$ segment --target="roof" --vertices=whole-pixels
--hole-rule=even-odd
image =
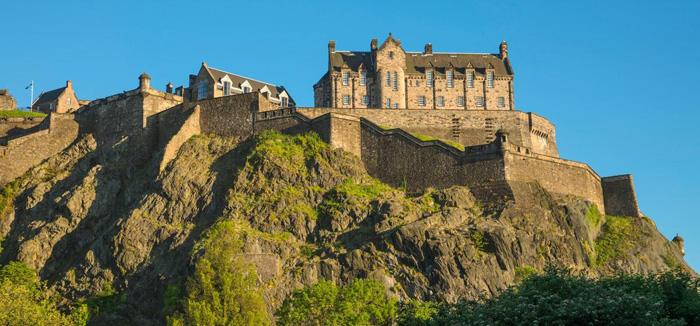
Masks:
[[[266,86],[270,91],[270,96],[274,98],[279,98],[279,94],[287,90],[282,86],[278,86],[268,83],[262,82],[257,80],[242,76],[234,74],[221,70],[209,67],[207,68],[210,72],[216,81],[220,81],[223,78],[228,75],[232,82],[235,86],[240,88],[240,85],[246,81],[250,84],[254,91],[258,91]],[[288,91],[287,93],[290,103],[294,103]]]
[[[418,52],[406,52],[405,58],[406,62],[406,73],[411,74],[420,74],[424,73],[426,68],[431,63],[437,73],[445,73],[445,69],[451,64],[454,68],[456,74],[464,74],[469,63],[474,67],[476,73],[481,74],[485,74],[486,67],[493,66],[496,76],[507,76],[514,75],[507,60],[502,60],[499,54],[481,53],[441,53],[425,54]],[[361,63],[368,69],[371,65],[371,52],[362,52],[336,51],[330,55],[331,66],[334,71],[340,71],[344,64],[353,71],[357,71]]]
[[[42,94],[38,97],[34,103],[34,105],[42,104],[45,103],[50,102],[55,100],[65,91],[66,87],[62,87],[62,88],[55,89],[47,92],[42,92]]]

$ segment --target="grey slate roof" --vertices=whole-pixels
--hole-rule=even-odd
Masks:
[[[426,55],[419,52],[406,52],[406,74],[423,74],[430,63],[438,74],[445,74],[445,69],[451,63],[455,70],[455,75],[464,74],[467,66],[470,64],[474,67],[476,74],[485,74],[485,71],[489,64],[493,66],[496,76],[507,76],[514,75],[507,60],[502,60],[498,54],[460,53],[435,53]],[[330,55],[331,66],[334,71],[340,71],[342,66],[345,64],[353,71],[358,71],[358,67],[363,63],[366,69],[371,68],[371,52],[360,52],[336,51]]]
[[[221,70],[209,67],[207,68],[213,76],[216,81],[219,81],[227,75],[228,75],[232,82],[234,87],[240,88],[242,83],[247,80],[253,89],[253,91],[260,91],[265,85],[270,91],[270,97],[274,98],[279,99],[279,94],[286,90],[283,86],[278,86],[271,84],[259,81],[253,79],[238,75],[234,74]],[[288,94],[290,104],[295,104],[290,94],[287,90],[287,96]]]
[[[42,93],[36,100],[34,104],[35,105],[41,104],[53,101],[55,100],[65,91],[66,87],[62,87],[62,88],[57,89],[46,92],[42,92]]]

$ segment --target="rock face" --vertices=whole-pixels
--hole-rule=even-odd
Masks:
[[[100,149],[89,135],[8,185],[0,198],[0,234],[4,238],[0,263],[18,259],[39,271],[41,277],[71,300],[86,299],[112,288],[124,295],[119,308],[99,316],[101,324],[162,324],[163,295],[168,285],[182,285],[199,253],[196,244],[213,224],[222,219],[234,221],[244,241],[244,257],[256,266],[271,311],[280,305],[293,289],[325,279],[342,284],[354,278],[374,278],[384,283],[392,294],[401,299],[413,298],[450,301],[494,294],[512,284],[520,272],[533,268],[541,271],[548,262],[594,277],[619,271],[648,273],[687,267],[678,246],[663,238],[649,218],[603,217],[586,199],[553,197],[535,183],[512,184],[516,200],[496,204],[477,201],[466,187],[456,187],[410,195],[399,189],[393,189],[368,176],[357,156],[331,149],[315,135],[284,136],[267,132],[255,139],[243,141],[218,137],[196,136],[183,145],[175,159],[160,173],[157,160],[141,166],[130,165],[128,148]]]

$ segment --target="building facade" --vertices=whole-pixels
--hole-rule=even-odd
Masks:
[[[60,113],[70,113],[81,107],[81,101],[79,101],[73,89],[72,81],[68,80],[65,87],[46,92],[42,92],[32,105],[32,110],[47,113],[53,112]]]
[[[500,44],[498,54],[482,53],[433,53],[432,44],[426,44],[423,52],[405,52],[399,41],[390,34],[380,47],[376,38],[371,41],[369,52],[336,51],[335,41],[330,41],[328,47],[328,72],[314,85],[315,107],[348,108],[442,109],[485,110],[514,110],[513,87],[513,71],[508,58],[507,45],[505,41]]]
[[[175,90],[175,94],[181,96],[190,101],[213,98],[255,92],[260,92],[274,105],[281,107],[295,107],[294,100],[283,86],[278,86],[213,68],[207,66],[206,62],[203,62],[197,75],[190,75],[189,88],[179,87]],[[169,84],[166,89],[173,87]]]

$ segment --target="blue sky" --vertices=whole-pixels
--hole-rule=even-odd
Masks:
[[[336,40],[338,50],[368,50],[371,38],[384,39],[391,31],[407,51],[419,51],[430,41],[436,52],[496,52],[501,39],[509,42],[509,55],[515,71],[515,108],[543,115],[555,124],[561,157],[587,163],[603,176],[632,173],[642,211],[653,219],[662,233],[670,238],[679,232],[686,240],[686,259],[696,270],[700,270],[700,214],[694,205],[700,193],[700,142],[694,133],[700,125],[700,108],[697,97],[700,49],[700,1],[465,1],[434,2],[414,1],[304,1],[288,2],[112,1],[14,1],[3,3],[2,38],[0,57],[0,88],[9,88],[21,105],[29,104],[29,91],[23,88],[34,79],[35,93],[60,87],[70,78],[80,99],[94,99],[136,88],[140,72],[147,71],[153,79],[152,85],[162,89],[169,80],[177,86],[186,84],[188,74],[196,73],[202,61],[222,69],[287,87],[299,106],[313,106],[312,86],[326,70],[328,39]]]

